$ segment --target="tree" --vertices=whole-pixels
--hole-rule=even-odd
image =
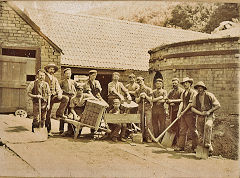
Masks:
[[[239,12],[240,14],[239,8],[239,4],[235,3],[225,3],[221,5],[214,11],[214,12],[210,17],[208,24],[205,26],[204,31],[208,33],[210,33],[216,28],[220,25],[221,22],[226,21],[233,21],[233,19],[239,19]]]

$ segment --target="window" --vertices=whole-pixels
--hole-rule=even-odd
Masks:
[[[30,50],[20,49],[16,49],[2,48],[2,55],[13,56],[24,57],[35,58],[36,56],[36,50]]]

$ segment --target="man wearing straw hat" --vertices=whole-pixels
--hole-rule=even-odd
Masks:
[[[49,135],[50,136],[52,136],[51,131],[51,122],[50,117],[53,105],[55,104],[53,103],[60,103],[60,104],[56,112],[56,117],[59,118],[59,117],[65,120],[66,116],[64,116],[64,112],[68,103],[69,99],[67,96],[63,95],[63,92],[56,77],[54,75],[55,72],[57,72],[58,68],[55,64],[48,64],[48,65],[44,67],[44,68],[46,72],[46,76],[45,80],[49,85],[51,94],[50,107],[48,111],[47,112],[45,125],[46,125]]]
[[[191,110],[193,97],[196,95],[196,91],[195,90],[191,88],[191,86],[193,83],[193,79],[186,77],[187,78],[183,78],[183,80],[181,83],[184,87],[185,90],[184,91],[181,96],[181,103],[180,103],[178,112],[177,117],[180,117],[180,130],[179,137],[177,145],[177,147],[173,150],[178,151],[184,151],[184,150],[186,139],[188,129],[192,138],[192,151],[194,152],[197,146],[198,136],[198,134],[196,126],[196,119],[195,115]]]
[[[197,128],[199,132],[200,136],[199,142],[200,144],[205,143],[203,146],[209,149],[209,154],[212,154],[213,150],[211,142],[212,130],[213,124],[214,118],[215,120],[214,112],[220,108],[220,104],[219,102],[213,94],[207,91],[206,92],[207,88],[205,85],[202,81],[200,81],[193,87],[198,90],[198,94],[193,98],[193,102],[192,111],[197,114],[198,114],[197,121]],[[203,141],[203,133],[205,133],[205,138]]]

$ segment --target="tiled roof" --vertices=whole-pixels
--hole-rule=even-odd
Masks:
[[[64,55],[62,55],[62,65],[99,68],[116,69],[130,69],[147,71],[149,67],[148,60],[149,62],[149,57],[148,50],[163,44],[188,40],[207,38],[209,35],[201,33],[190,31],[160,27],[156,26],[138,23],[85,15],[75,15],[39,10],[28,9],[28,13],[31,19],[40,27],[42,32],[46,34],[51,39],[60,46],[63,51]]]

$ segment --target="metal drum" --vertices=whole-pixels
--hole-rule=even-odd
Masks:
[[[106,109],[108,106],[106,102],[97,100],[88,100],[86,103],[85,108],[83,112],[82,116],[80,120],[80,122],[87,125],[96,130],[99,128],[101,120],[104,114]]]

